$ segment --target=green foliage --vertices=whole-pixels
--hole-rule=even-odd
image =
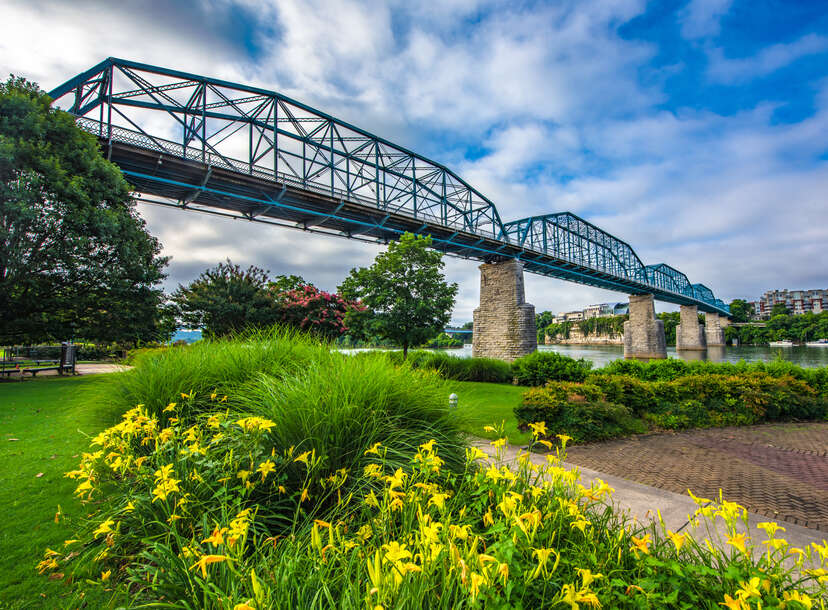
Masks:
[[[592,363],[583,359],[575,359],[553,352],[546,352],[537,351],[517,359],[512,364],[512,371],[514,378],[518,384],[528,386],[539,386],[549,381],[583,381],[592,367]]]
[[[657,314],[657,318],[663,321],[664,325],[665,337],[667,345],[676,345],[676,328],[680,322],[680,312],[663,312]]]
[[[544,342],[546,329],[553,322],[554,314],[548,311],[545,311],[537,314],[536,315],[537,342],[540,344]]]
[[[729,306],[733,322],[742,323],[748,322],[751,317],[752,317],[753,311],[752,307],[748,303],[748,302],[742,299],[734,299]]]
[[[451,336],[445,333],[442,333],[437,336],[427,341],[425,345],[426,348],[438,349],[453,348],[459,348],[463,346],[463,340]]]
[[[544,340],[547,335],[552,339],[560,338],[565,339],[570,339],[570,332],[575,323],[572,321],[565,321],[561,323],[552,323],[547,326],[544,331]]]
[[[776,316],[783,315],[781,316],[786,316],[790,314],[785,303],[775,303],[771,309],[771,317]]]
[[[448,323],[458,288],[456,284],[447,283],[442,272],[444,265],[442,253],[430,249],[431,238],[405,233],[398,241],[390,243],[387,251],[378,255],[371,267],[353,269],[338,290],[346,298],[352,301],[359,301],[371,311],[370,327],[372,333],[402,346],[405,357],[411,345],[420,345],[440,332]]]
[[[737,328],[729,326],[726,330],[726,338],[730,339],[737,338],[741,344],[766,344],[771,341],[782,340],[787,340],[803,342],[812,341],[828,337],[828,311],[824,311],[817,314],[810,312],[795,315],[777,314],[770,318],[765,325],[761,326],[751,324]]]
[[[437,371],[442,378],[463,381],[471,381],[495,383],[507,383],[512,381],[512,367],[507,363],[497,359],[481,358],[461,358],[447,354],[438,352],[414,351],[409,354],[407,360],[408,365],[413,368]],[[393,364],[400,365],[405,361],[400,352],[391,352],[387,355]]]
[[[251,328],[261,328],[274,324],[278,313],[274,301],[267,289],[269,276],[265,270],[252,266],[245,270],[228,259],[226,263],[222,263],[203,272],[187,286],[179,285],[172,298],[177,307],[184,327],[201,329],[205,337],[224,337]]]
[[[546,423],[551,435],[565,434],[571,437],[577,442],[604,440],[630,434],[644,432],[646,428],[641,421],[632,416],[630,409],[623,405],[607,401],[602,389],[594,383],[551,382],[543,387],[532,388],[525,393],[522,404],[513,410],[518,420],[518,429],[527,430],[529,423],[542,421]]]
[[[628,320],[628,315],[622,316],[608,316],[596,317],[578,322],[578,328],[584,336],[591,335],[619,335],[623,334],[623,323]]]
[[[50,108],[50,98],[33,83],[14,76],[0,86],[0,313],[0,344],[34,343],[78,337],[93,341],[130,342],[166,340],[170,333],[162,308],[164,298],[159,286],[168,259],[160,256],[160,243],[147,232],[130,196],[130,188],[117,167],[102,157],[96,138],[77,127],[71,114]]]

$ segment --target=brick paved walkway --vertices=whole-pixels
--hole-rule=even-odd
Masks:
[[[674,492],[686,494],[688,487],[696,496],[713,497],[723,488],[725,499],[737,502],[752,511],[775,520],[786,521],[828,532],[828,423],[806,423],[802,424],[768,424],[759,426],[724,428],[644,435],[608,442],[568,447],[567,462]]]

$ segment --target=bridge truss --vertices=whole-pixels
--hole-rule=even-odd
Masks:
[[[99,138],[109,159],[119,165],[141,201],[374,242],[386,242],[407,231],[432,236],[434,247],[449,254],[488,262],[510,258],[521,259],[527,271],[631,294],[653,293],[657,299],[680,304],[696,304],[703,311],[729,314],[727,306],[702,284],[691,284],[684,274],[664,264],[645,266],[629,245],[571,213],[550,214],[503,223],[494,204],[449,169],[422,156],[276,92],[111,57],[50,92],[55,104],[74,115],[79,126]]]

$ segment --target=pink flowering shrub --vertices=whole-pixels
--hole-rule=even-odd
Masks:
[[[293,289],[278,293],[274,295],[278,311],[276,318],[279,322],[325,338],[332,339],[345,334],[348,330],[345,321],[346,314],[351,310],[360,311],[365,307],[356,302],[349,301],[334,293],[328,293],[309,284]]]

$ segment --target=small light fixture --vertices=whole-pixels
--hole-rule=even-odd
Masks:
[[[449,397],[449,408],[453,409],[457,408],[458,404],[458,396],[456,393],[452,393]]]

